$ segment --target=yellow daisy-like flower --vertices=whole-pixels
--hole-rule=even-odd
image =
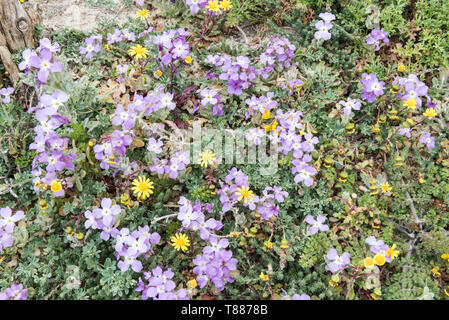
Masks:
[[[184,59],[185,63],[190,64],[192,63],[192,57],[190,56],[188,56]]]
[[[425,112],[424,111],[423,115],[429,118],[435,117],[437,114],[437,113],[434,108],[427,108]]]
[[[363,263],[366,269],[367,268],[372,268],[375,264],[375,263],[374,259],[370,257],[366,257],[363,261]]]
[[[267,281],[269,280],[269,276],[264,274],[262,271],[259,276],[262,280],[263,281]]]
[[[150,11],[144,8],[142,9],[136,13],[136,18],[140,18],[141,21],[144,21],[148,16],[149,18],[150,12]]]
[[[149,50],[139,44],[133,46],[128,50],[128,54],[138,60],[142,58],[146,58],[149,54]]]
[[[396,244],[393,244],[393,246],[391,248],[387,249],[386,254],[386,256],[392,258],[390,259],[394,259],[397,258],[400,252],[399,250],[395,250],[396,246]]]
[[[441,258],[449,261],[449,253],[445,253],[441,255]]]
[[[375,264],[381,266],[385,264],[386,260],[385,256],[383,256],[383,255],[379,253],[374,256],[374,260]]]
[[[144,200],[150,196],[150,194],[153,194],[154,185],[153,182],[144,176],[139,176],[138,178],[133,180],[131,189],[136,196],[137,196],[138,200]]]
[[[60,192],[62,189],[62,183],[58,180],[53,180],[51,183],[51,191],[53,191],[55,193]]]
[[[247,204],[248,200],[248,199],[252,200],[254,196],[254,192],[249,189],[250,188],[246,186],[242,186],[237,188],[237,193],[236,191],[235,195],[239,196],[238,201],[241,201],[243,198],[244,203]]]
[[[233,7],[231,1],[229,0],[222,0],[219,5],[220,5],[221,9],[225,10],[223,11],[227,11],[229,10]]]
[[[218,1],[219,0],[210,0],[207,5],[206,8],[209,10],[207,11],[215,12],[219,12],[221,7]]]
[[[187,251],[189,246],[190,246],[190,241],[186,235],[182,233],[178,233],[171,237],[171,243],[170,243],[177,251],[181,250],[183,251]]]
[[[207,168],[209,166],[207,165],[212,165],[214,164],[216,160],[214,152],[210,151],[211,150],[207,150],[205,151],[200,153],[200,157],[199,160],[201,163],[201,167],[203,167]]]
[[[381,185],[381,189],[382,193],[390,192],[392,189],[392,187],[388,184],[390,183],[386,182],[382,184]]]
[[[417,102],[415,98],[408,98],[406,99],[408,100],[404,101],[403,106],[405,106],[409,108],[410,109],[416,110],[416,106]]]

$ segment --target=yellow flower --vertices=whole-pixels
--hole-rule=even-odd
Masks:
[[[42,199],[39,202],[39,206],[41,210],[46,210],[48,207],[48,202],[47,204],[46,200]]]
[[[372,126],[372,131],[373,133],[377,133],[380,132],[380,128],[378,124],[376,124]]]
[[[433,274],[434,277],[442,276],[440,275],[442,274],[438,271],[438,267],[436,266],[431,269],[431,270]]]
[[[178,233],[171,237],[171,243],[170,243],[177,251],[181,250],[183,251],[187,251],[189,246],[190,246],[190,241],[186,235],[182,233]]]
[[[188,287],[192,288],[192,289],[197,287],[197,281],[194,279],[191,280],[187,282]]]
[[[243,199],[245,204],[247,204],[249,198],[250,200],[253,199],[254,195],[253,191],[252,191],[248,188],[250,187],[244,186],[237,188],[237,193],[236,191],[235,195],[239,196],[238,201],[240,201]]]
[[[62,183],[58,180],[53,180],[51,183],[51,191],[55,192],[56,193],[61,191],[62,189]]]
[[[219,5],[220,5],[221,9],[224,9],[222,10],[227,11],[233,7],[231,1],[229,0],[222,0]]]
[[[379,298],[376,294],[372,293],[370,295],[374,300],[378,300]]]
[[[385,264],[386,260],[385,256],[383,256],[383,255],[379,253],[374,256],[374,260],[375,264],[381,266]]]
[[[403,106],[405,106],[409,108],[410,109],[414,109],[412,110],[416,109],[416,106],[417,102],[415,98],[407,98],[407,99],[403,104]]]
[[[133,191],[134,195],[136,195],[138,200],[145,200],[151,194],[153,194],[154,185],[153,182],[144,176],[139,176],[138,178],[133,180],[131,190]]]
[[[136,18],[140,18],[141,21],[144,21],[148,16],[149,18],[150,12],[150,11],[144,8],[142,9],[136,13]]]
[[[207,3],[209,4],[205,7],[210,11],[213,12],[219,12],[220,10],[220,3],[219,5],[218,0],[211,0]]]
[[[270,111],[267,109],[265,109],[265,111],[263,115],[262,114],[262,119],[265,119],[266,120],[270,118]]]
[[[382,184],[381,185],[381,189],[382,193],[390,192],[392,189],[392,187],[388,184],[390,183],[386,182]]]
[[[107,51],[110,51],[112,48],[113,47],[107,44],[104,45],[104,46]]]
[[[268,249],[272,249],[274,245],[274,243],[268,240],[267,239],[264,243],[264,246],[268,248]]]
[[[449,253],[445,253],[441,255],[441,258],[449,261]]]
[[[434,108],[427,108],[425,112],[424,111],[423,115],[429,118],[435,117],[437,114],[437,113]]]
[[[191,56],[187,56],[184,61],[188,64],[192,63],[192,57]]]
[[[393,246],[391,248],[387,249],[386,254],[386,256],[392,258],[390,259],[394,259],[397,258],[400,252],[399,250],[395,250],[396,246],[396,244],[393,244]]]
[[[267,281],[269,280],[269,276],[264,274],[262,271],[259,276],[262,280],[263,281]]]
[[[449,296],[449,291],[446,290],[448,289],[444,289],[445,294],[448,296]],[[448,288],[449,288],[449,287],[448,286]]]
[[[374,259],[370,257],[366,257],[363,261],[363,263],[366,269],[367,268],[372,268],[375,264],[375,263]]]
[[[397,66],[399,67],[396,69],[400,72],[404,72],[406,69],[405,65],[401,63]]]
[[[155,75],[158,77],[162,76],[163,72],[159,69],[155,71]]]
[[[200,153],[200,157],[199,160],[201,163],[201,167],[203,167],[207,168],[209,166],[207,165],[212,165],[214,164],[216,160],[214,152],[210,151],[211,150],[207,150],[205,151]]]
[[[289,248],[288,241],[284,238],[281,242],[280,248],[284,249],[288,249]]]
[[[146,58],[149,54],[149,50],[139,44],[133,46],[128,50],[128,54],[138,60],[142,58]]]

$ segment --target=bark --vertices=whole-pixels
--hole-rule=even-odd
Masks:
[[[4,65],[9,77],[13,83],[19,80],[19,70],[11,58],[11,53],[19,49],[27,47],[30,48],[34,48],[35,44],[33,38],[33,31],[36,24],[40,23],[40,16],[39,12],[36,8],[26,11],[18,0],[0,0],[0,57]]]

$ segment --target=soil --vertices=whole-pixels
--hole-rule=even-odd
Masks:
[[[135,6],[126,7],[122,0],[29,0],[26,5],[36,7],[41,10],[42,22],[44,29],[44,33],[49,33],[53,31],[60,30],[66,27],[88,32],[94,30],[98,25],[99,20],[112,19],[120,24],[126,22],[129,17],[134,17],[137,10]]]

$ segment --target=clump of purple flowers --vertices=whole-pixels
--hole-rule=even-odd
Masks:
[[[285,155],[292,154],[293,158],[291,162],[293,165],[292,172],[295,176],[294,179],[295,183],[304,182],[305,185],[309,187],[313,184],[313,177],[318,171],[308,163],[313,159],[310,153],[314,150],[314,145],[319,142],[318,138],[309,133],[304,134],[303,129],[303,124],[301,124],[301,118],[302,114],[300,111],[290,110],[286,112],[278,110],[276,115],[276,119],[279,124],[276,131],[268,137],[278,143],[279,151],[283,152]]]
[[[416,107],[418,108],[422,106],[422,97],[427,97],[428,105],[432,102],[428,94],[428,89],[427,85],[419,80],[417,76],[411,73],[407,78],[403,77],[396,77],[392,83],[393,84],[398,84],[402,89],[396,96],[403,101],[407,101],[407,99],[415,98],[416,102]]]
[[[53,180],[58,180],[58,172],[62,173],[63,170],[68,169],[73,171],[75,170],[73,162],[77,155],[73,153],[66,153],[65,150],[69,140],[68,138],[61,138],[56,131],[57,128],[70,123],[69,119],[60,113],[69,114],[66,104],[69,99],[69,95],[61,91],[55,91],[51,94],[43,94],[41,97],[37,107],[29,108],[28,113],[35,113],[35,118],[40,122],[34,129],[36,136],[33,143],[30,144],[29,149],[34,150],[38,153],[33,160],[32,173],[35,177],[34,182],[42,180],[46,184],[50,186]],[[45,168],[46,173],[43,179],[39,178],[42,174],[42,170],[37,169],[37,164],[47,164]],[[64,196],[65,192],[62,190],[53,194],[58,197]]]
[[[196,280],[200,288],[205,287],[210,280],[220,292],[223,290],[226,283],[234,281],[234,278],[230,275],[231,271],[236,270],[236,266],[238,262],[236,258],[232,258],[232,251],[225,249],[228,247],[229,243],[227,239],[220,239],[214,235],[209,238],[209,244],[203,248],[203,253],[196,256],[193,262],[195,265],[193,272],[198,275]]]
[[[26,300],[27,298],[27,293],[28,289],[24,289],[22,284],[12,284],[10,287],[5,289],[4,292],[0,292],[0,300]]]
[[[361,82],[363,86],[362,99],[367,101],[371,103],[375,101],[376,97],[382,96],[384,93],[385,86],[385,82],[383,81],[379,81],[376,75],[374,74],[370,74],[364,73],[363,75],[362,73],[362,78]]]
[[[270,111],[277,107],[278,105],[277,101],[273,100],[274,94],[273,92],[269,92],[268,91],[267,96],[263,96],[257,97],[254,94],[250,99],[246,99],[245,101],[248,106],[248,110],[246,114],[246,119],[247,119],[252,115],[254,111],[258,111],[263,115],[265,112]]]
[[[116,216],[121,213],[121,209],[119,205],[112,205],[112,200],[108,198],[103,198],[101,202],[101,208],[96,208],[91,211],[87,210],[84,215],[87,219],[85,222],[85,228],[99,229],[102,230],[100,237],[102,240],[107,241],[111,236],[116,237],[120,232],[114,227],[116,220]]]
[[[159,51],[159,55],[158,59],[161,64],[161,70],[164,71],[164,67],[168,65],[172,66],[173,73],[175,69],[174,63],[178,61],[182,64],[186,58],[190,56],[189,45],[186,40],[186,38],[189,34],[189,32],[182,28],[174,30],[168,30],[159,35],[154,38],[154,44],[157,45]]]
[[[319,17],[323,20],[318,21],[315,25],[315,26],[317,30],[314,35],[314,38],[317,40],[323,39],[324,40],[329,40],[331,37],[331,33],[328,31],[333,28],[331,21],[335,20],[335,15],[331,14],[333,13],[325,12],[327,13],[320,13]]]
[[[60,72],[62,71],[62,65],[58,62],[56,60],[54,53],[61,51],[58,43],[52,44],[48,38],[44,38],[40,40],[40,46],[35,50],[26,49],[22,54],[23,60],[19,65],[19,69],[27,74],[30,71],[37,71],[36,78],[38,86],[47,82],[51,73]]]
[[[205,241],[209,241],[210,237],[214,235],[216,231],[220,230],[224,226],[221,222],[213,218],[206,219],[205,213],[211,213],[212,209],[212,204],[202,204],[197,200],[195,204],[189,200],[184,197],[181,197],[178,203],[181,205],[179,212],[177,216],[178,220],[182,222],[182,229],[185,229],[193,231],[199,231],[201,239]]]
[[[219,79],[227,83],[227,90],[229,94],[238,96],[243,93],[243,89],[247,89],[252,86],[257,74],[256,73],[256,69],[252,66],[249,57],[241,56],[234,58],[228,55],[218,56],[220,55],[210,55],[206,58],[205,63],[212,65],[217,68],[220,68],[221,72],[217,75]],[[217,76],[211,73],[210,77],[215,77]]]
[[[9,206],[0,209],[0,253],[2,253],[4,248],[11,247],[13,244],[13,236],[16,223],[25,217],[24,211],[18,210],[13,216],[11,208]]]
[[[144,273],[147,284],[139,277],[139,284],[136,290],[138,292],[142,292],[142,300],[146,300],[151,297],[154,300],[188,300],[187,290],[183,288],[175,291],[176,285],[172,279],[174,275],[170,267],[165,272],[159,265],[150,272],[146,272]]]
[[[373,29],[371,32],[370,37],[367,38],[366,41],[367,44],[376,47],[375,50],[376,51],[380,50],[380,45],[383,41],[388,47],[389,44],[388,33],[386,32],[382,29],[378,30],[379,29]]]
[[[276,67],[281,71],[290,67],[296,48],[288,39],[281,37],[270,36],[270,42],[266,49],[260,56],[259,60],[262,67],[261,69],[257,70],[258,74],[261,74],[263,78],[267,78],[269,73],[275,69]]]

